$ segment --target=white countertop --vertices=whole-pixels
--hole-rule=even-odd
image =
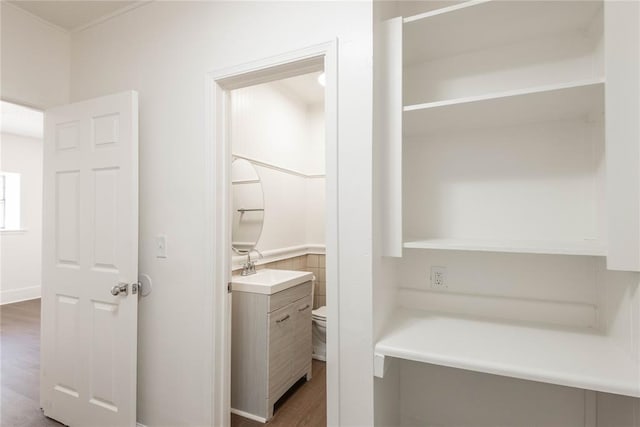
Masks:
[[[309,281],[313,279],[313,275],[311,272],[284,270],[262,269],[251,275],[246,276],[236,275],[232,275],[231,287],[232,291],[256,293],[270,295]]]
[[[640,396],[640,373],[632,357],[620,348],[614,339],[596,331],[522,324],[462,317],[437,313],[399,308],[390,319],[382,336],[375,346],[375,352],[380,355],[492,374],[636,397]]]

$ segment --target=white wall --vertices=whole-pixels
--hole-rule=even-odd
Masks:
[[[1,96],[4,100],[43,109],[66,103],[69,97],[70,51],[70,36],[68,32],[43,21],[6,2],[0,3],[1,24]]]
[[[324,174],[326,162],[325,155],[325,131],[324,108],[324,103],[315,103],[317,104],[307,105],[307,126],[311,138],[308,148],[307,156],[309,172],[313,174]]]
[[[371,314],[371,95],[372,77],[371,2],[153,2],[72,36],[71,97],[73,101],[130,89],[140,92],[140,272],[149,274],[154,280],[153,293],[139,302],[139,421],[149,426],[170,425],[196,426],[209,424],[213,398],[209,381],[212,368],[211,327],[204,322],[211,307],[207,305],[205,271],[211,260],[204,259],[205,206],[203,202],[205,181],[205,73],[211,71],[338,39],[338,74],[340,93],[338,98],[339,180],[338,202],[340,221],[339,261],[340,335],[340,377],[338,383],[336,366],[329,365],[328,376],[331,390],[328,400],[330,424],[353,425],[373,425],[373,387]],[[165,233],[168,239],[168,259],[154,258],[153,237]]]
[[[402,361],[400,369],[402,386],[400,400],[401,426],[427,425],[436,426],[472,426],[476,427],[511,426],[555,426],[560,427],[585,425],[585,391],[577,389],[515,379],[419,363]]]
[[[234,154],[244,155],[306,174],[325,174],[324,156],[320,158],[320,163],[316,159],[319,150],[324,152],[322,106],[310,108],[302,101],[280,89],[278,81],[235,90],[231,92],[232,117],[231,122],[232,148]]]
[[[324,245],[325,201],[324,126],[323,105],[308,105],[299,98],[281,89],[278,82],[273,82],[231,91],[232,118],[231,127],[232,153],[300,173],[301,175],[254,164],[262,182],[265,206],[263,231],[256,247],[262,252],[314,245]]]
[[[633,398],[499,376],[408,361],[397,361],[394,368],[400,371],[399,377],[402,384],[399,394],[399,406],[400,422],[394,425],[457,427],[465,426],[482,427],[505,426],[521,427],[528,426],[564,427],[568,426],[633,427],[640,425],[640,401]]]
[[[0,231],[0,304],[41,297],[41,255],[42,233],[42,140],[3,133],[0,136],[0,170],[20,174],[21,188],[21,227],[22,231]]]

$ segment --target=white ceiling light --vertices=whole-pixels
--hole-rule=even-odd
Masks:
[[[321,86],[325,87],[326,81],[326,77],[324,72],[318,76],[318,82]]]

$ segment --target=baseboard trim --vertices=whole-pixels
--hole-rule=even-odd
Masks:
[[[262,417],[257,416],[243,411],[232,408],[230,410],[231,414],[235,414],[251,420],[263,423],[267,423],[267,419]]]
[[[8,304],[30,300],[37,299],[41,297],[41,286],[32,286],[24,288],[14,289],[0,291],[0,305]]]

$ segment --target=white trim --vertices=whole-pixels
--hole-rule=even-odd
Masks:
[[[226,409],[230,407],[230,387],[227,383],[230,376],[227,369],[230,362],[224,350],[230,344],[230,337],[227,337],[227,315],[229,308],[225,307],[226,291],[224,284],[229,282],[229,276],[226,272],[229,259],[225,245],[230,240],[230,236],[223,236],[221,225],[229,219],[230,201],[223,199],[224,187],[230,184],[230,162],[224,160],[228,153],[226,144],[219,142],[226,140],[225,111],[225,103],[228,97],[212,75],[205,74],[205,115],[204,119],[206,128],[205,155],[205,193],[204,254],[208,266],[205,270],[205,282],[213,285],[205,287],[205,326],[210,327],[211,340],[207,342],[206,352],[211,355],[211,365],[207,365],[208,371],[203,373],[203,377],[209,376],[211,383],[205,384],[203,401],[212,403],[208,417],[210,421],[208,425],[223,426],[230,425],[230,416]]]
[[[5,6],[8,6],[38,21],[42,24],[67,35],[70,35],[70,31],[65,28],[46,20],[41,17],[26,10],[15,4],[6,2],[5,0],[0,3]]]
[[[325,255],[326,251],[325,246],[320,244],[311,244],[307,245],[303,245],[267,250],[262,252],[263,258],[254,260],[256,265],[262,265],[291,258],[311,254]],[[234,255],[232,258],[232,270],[240,269],[246,258],[246,255]]]
[[[31,12],[20,7],[15,4],[2,1],[2,5],[9,6],[16,10],[17,10],[32,18],[49,27],[67,35],[83,31],[104,22],[123,14],[156,1],[154,0],[139,0],[134,3],[115,10],[115,11],[101,16],[84,24],[78,26],[71,29],[66,28],[51,22]]]
[[[374,353],[374,376],[378,378],[384,378],[384,376],[387,372],[392,362],[392,358],[387,357],[383,354],[378,353]]]
[[[147,426],[139,422],[137,422],[136,425],[136,427],[147,427]]]
[[[10,234],[8,235],[15,234],[22,234],[27,232],[29,230],[25,228],[19,228],[17,229],[0,229],[0,234]]]
[[[339,233],[339,215],[340,211],[339,200],[339,162],[338,151],[339,143],[338,120],[339,105],[338,94],[338,76],[339,72],[338,59],[338,40],[336,39],[326,47],[324,69],[326,78],[325,87],[325,134],[326,156],[325,171],[327,175],[326,180],[326,208],[325,225],[326,229],[325,242],[328,252],[325,260],[326,266],[326,294],[327,316],[332,320],[327,324],[326,335],[326,346],[327,426],[341,426],[340,412],[340,405],[341,399],[340,392],[341,372],[340,361],[341,343],[340,334],[341,330],[339,281],[340,251],[338,239]]]
[[[0,291],[0,305],[8,304],[40,298],[41,296],[41,286],[37,285],[37,286],[26,287],[24,288],[4,290]]]
[[[454,5],[437,9],[423,13],[407,17],[403,19],[403,23],[406,24],[439,15],[456,11],[458,10],[483,4],[494,0],[473,0]]]
[[[281,166],[275,165],[275,164],[254,158],[239,154],[233,153],[232,156],[238,158],[246,160],[255,165],[275,170],[281,172],[286,173],[304,178],[325,178],[326,174],[308,174],[289,168]]]
[[[250,413],[232,408],[230,410],[231,414],[232,413],[243,417],[249,419],[259,422],[263,423],[267,423],[267,419]]]
[[[213,402],[210,415],[212,425],[230,425],[230,296],[227,291],[231,270],[231,237],[229,221],[231,206],[229,197],[231,152],[228,136],[228,116],[229,90],[314,71],[323,65],[327,79],[325,89],[325,107],[327,192],[326,227],[327,248],[329,253],[327,259],[327,295],[328,315],[333,319],[327,330],[328,353],[327,374],[327,425],[340,425],[339,316],[338,269],[338,116],[338,40],[331,41],[291,52],[209,73],[205,77],[206,102],[205,109],[206,136],[205,147],[205,168],[206,172],[205,193],[205,247],[204,256],[208,263],[204,280],[213,285],[206,287],[207,314],[206,325],[212,327],[211,340],[208,344],[212,357],[211,370],[203,374],[210,375],[211,383],[204,390],[204,399]]]
[[[115,10],[115,11],[104,15],[86,23],[73,28],[68,32],[73,33],[80,32],[104,22],[123,14],[148,4],[155,0],[141,0],[134,3]]]

